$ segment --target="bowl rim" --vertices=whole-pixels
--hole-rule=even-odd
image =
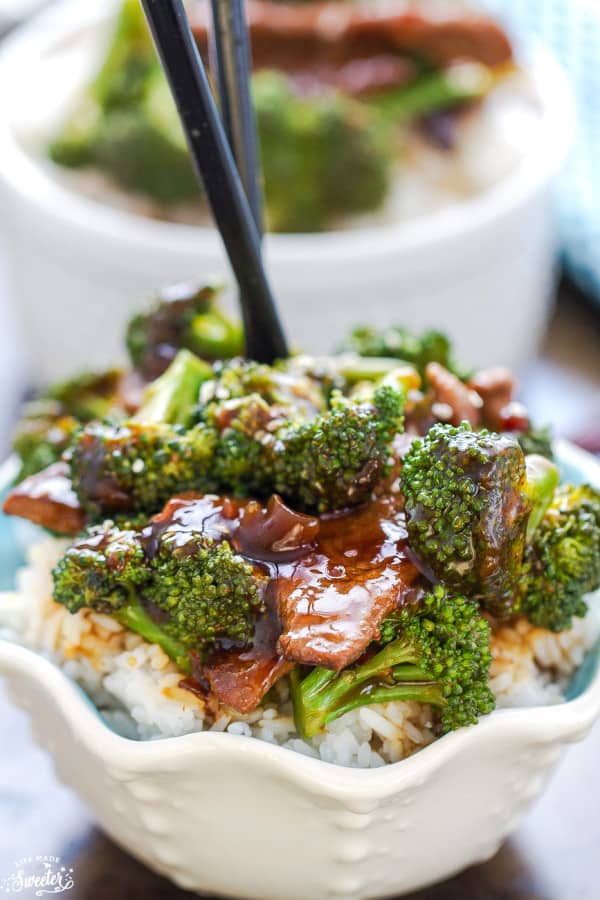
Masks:
[[[477,723],[443,736],[406,759],[372,769],[352,768],[310,757],[298,752],[254,738],[222,732],[207,731],[145,741],[122,737],[112,730],[81,688],[53,663],[34,651],[4,639],[0,639],[0,674],[11,675],[34,682],[55,701],[77,739],[116,771],[131,775],[171,770],[176,763],[216,755],[284,775],[299,786],[311,791],[318,782],[319,789],[334,800],[378,800],[409,785],[422,782],[469,746],[505,738],[508,733],[513,740],[522,739],[540,746],[574,742],[583,738],[600,714],[600,664],[583,692],[574,699],[551,706],[498,709]],[[600,485],[600,463],[589,454],[565,441],[556,441],[558,462],[577,468],[584,479]],[[0,479],[8,470],[10,461],[0,468]]]
[[[267,252],[274,261],[299,263],[308,260],[314,263],[379,257],[391,253],[412,253],[420,249],[428,250],[451,239],[461,241],[519,208],[531,196],[549,184],[565,160],[574,132],[574,112],[572,98],[565,75],[550,53],[542,47],[532,44],[528,68],[539,97],[541,111],[539,132],[522,160],[496,184],[459,204],[402,223],[312,234],[279,234],[267,236]],[[218,257],[221,253],[220,239],[212,228],[156,221],[131,212],[110,207],[79,194],[53,177],[51,167],[46,168],[20,145],[7,116],[0,116],[0,156],[3,160],[0,179],[19,198],[43,210],[47,217],[133,251],[152,248],[157,252],[178,255],[196,254],[200,247]],[[90,0],[82,17],[79,0],[63,0],[36,16],[6,40],[0,52],[0,85],[9,93],[19,81],[18,70],[44,55],[50,48],[72,36],[74,32],[108,17],[106,0]],[[2,90],[0,86],[0,108],[2,104]]]

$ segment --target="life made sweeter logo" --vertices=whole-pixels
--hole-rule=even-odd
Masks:
[[[0,879],[0,892],[8,895],[15,894],[40,897],[47,894],[57,894],[68,891],[74,887],[74,872],[73,868],[61,864],[61,858],[56,856],[34,856],[23,858],[15,861],[13,870],[7,877]]]

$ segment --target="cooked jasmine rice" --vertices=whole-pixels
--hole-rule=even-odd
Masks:
[[[82,686],[114,730],[130,738],[152,739],[205,730],[220,731],[261,739],[332,763],[367,768],[401,760],[435,740],[431,708],[415,702],[394,702],[364,707],[348,713],[330,724],[325,731],[309,741],[301,740],[295,732],[287,680],[280,680],[263,705],[244,717],[224,707],[218,708],[180,686],[181,674],[158,646],[150,645],[106,616],[84,610],[74,615],[53,602],[51,571],[68,543],[48,537],[30,548],[27,566],[18,573],[16,592],[0,595],[0,634],[46,655]],[[545,705],[562,702],[565,683],[600,635],[600,595],[592,597],[587,618],[574,620],[571,630],[556,635],[522,620],[496,629],[492,642],[493,659],[490,684],[500,707]]]

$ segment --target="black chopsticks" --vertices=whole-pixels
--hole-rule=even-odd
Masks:
[[[161,61],[177,106],[196,171],[202,182],[239,286],[244,309],[247,354],[257,361],[270,363],[287,355],[287,345],[262,260],[259,234],[213,99],[204,67],[193,38],[182,0],[141,0]]]
[[[211,0],[212,18],[213,25],[211,39],[211,65],[215,73],[218,86],[221,117],[258,231],[262,232],[262,192],[260,187],[256,125],[250,90],[251,56],[249,36],[244,11],[244,0]]]

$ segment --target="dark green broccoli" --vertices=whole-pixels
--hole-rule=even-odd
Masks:
[[[584,617],[587,611],[584,595],[600,587],[600,492],[589,486],[561,485],[556,491],[552,503],[536,529],[526,550],[521,585],[522,591],[521,610],[533,624],[554,631],[569,629],[573,617]]]
[[[162,376],[150,385],[144,403],[134,418],[120,423],[102,422],[89,423],[76,437],[68,451],[73,486],[83,506],[93,520],[108,514],[154,512],[175,493],[191,489],[208,489],[213,485],[208,475],[215,447],[216,435],[214,430],[203,424],[187,430],[197,404],[201,383],[212,376],[212,367],[183,349]]]
[[[302,681],[297,669],[292,675],[292,692],[296,725],[301,735],[306,738],[314,736],[328,723],[347,712],[365,705],[395,701],[414,701],[430,704],[438,711],[440,728],[443,733],[474,723],[494,708],[494,698],[488,686],[489,669],[491,664],[490,642],[490,626],[480,614],[477,603],[459,596],[450,596],[439,584],[415,607],[396,611],[382,623],[379,643],[384,645],[364,661],[338,673],[320,667],[314,668]]]
[[[177,529],[152,532],[153,541],[145,540],[145,531],[120,530],[109,522],[89,530],[69,548],[54,570],[54,599],[73,613],[85,607],[112,616],[124,626],[140,634],[145,640],[160,645],[184,672],[189,672],[193,655],[202,658],[219,644],[243,646],[251,640],[255,616],[263,610],[263,597],[266,578],[260,575],[234,551],[227,541],[215,542],[200,532]]]
[[[122,374],[120,370],[111,370],[102,374],[85,373],[50,387],[35,400],[26,405],[13,437],[12,446],[21,463],[17,481],[20,481],[59,460],[82,423],[119,413],[118,387]]]
[[[495,615],[505,615],[511,612],[515,602],[528,521],[532,506],[526,494],[527,478],[524,455],[515,439],[483,430],[474,433],[467,424],[456,427],[438,424],[434,426],[423,440],[414,442],[404,459],[401,475],[401,488],[405,497],[410,545],[430,574],[454,589],[478,598]]]
[[[198,181],[190,161],[185,142],[181,145],[168,134],[156,127],[145,111],[135,112],[127,110],[119,110],[103,117],[98,124],[88,162],[96,166],[111,177],[122,188],[144,195],[159,204],[166,206],[198,199],[201,194]],[[54,145],[53,156],[55,161],[61,161],[57,156],[57,145]]]
[[[241,354],[243,347],[243,333],[240,325],[231,321],[217,308],[216,301],[219,291],[216,286],[181,283],[165,288],[159,295],[155,304],[149,311],[135,315],[129,323],[125,341],[133,364],[148,378],[155,378],[164,371],[180,348],[186,348],[201,358],[210,360],[225,359]]]
[[[253,91],[265,184],[266,213],[270,231],[306,232],[323,230],[341,217],[374,210],[381,206],[389,189],[392,167],[390,132],[386,120],[366,105],[331,90],[308,98],[298,95],[285,75],[273,72],[261,72],[253,78]]]
[[[122,0],[109,48],[101,69],[93,81],[90,92],[104,110],[131,108],[144,96],[148,77],[160,68],[153,42],[141,5],[137,0]]]
[[[337,394],[333,396],[330,409],[309,420],[288,422],[278,407],[271,407],[257,394],[236,401],[229,401],[224,427],[219,423],[223,408],[208,409],[208,418],[220,426],[220,437],[212,471],[220,485],[235,493],[265,496],[276,492],[297,509],[321,512],[337,510],[364,502],[388,472],[393,437],[402,430],[404,394],[389,385],[376,387],[371,401],[354,401]]]
[[[90,424],[75,439],[70,451],[71,479],[81,502],[93,521],[102,515],[152,513],[173,494],[188,490],[207,491],[214,490],[265,497],[277,492],[299,509],[324,512],[362,503],[388,472],[393,437],[401,430],[404,390],[402,379],[371,386],[371,396],[354,399],[337,394],[331,396],[329,409],[320,384],[304,375],[294,376],[280,369],[237,360],[213,369],[187,351],[181,351],[166,372],[149,387],[143,406],[134,418],[117,424],[104,422]]]
[[[72,483],[82,505],[93,521],[100,519],[106,515],[152,513],[174,494],[189,490],[207,491],[216,488],[209,474],[216,441],[216,434],[204,426],[198,426],[187,431],[180,426],[160,423],[142,424],[130,422],[121,424],[92,423],[77,436],[70,450],[70,462]]]
[[[463,379],[468,378],[469,372],[458,366],[453,357],[451,342],[445,334],[434,330],[427,330],[418,335],[400,326],[393,326],[380,330],[367,326],[357,326],[351,333],[344,343],[343,348],[365,357],[378,357],[402,360],[413,365],[424,380],[425,370],[429,362],[436,362]]]

